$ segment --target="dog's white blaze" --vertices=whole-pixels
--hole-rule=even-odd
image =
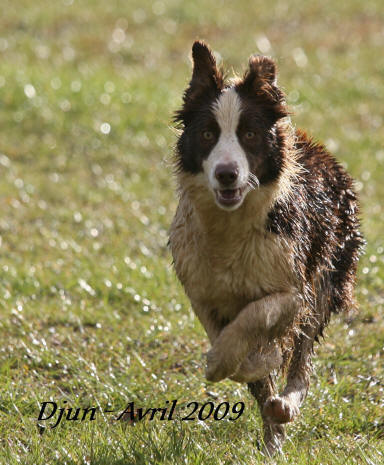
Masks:
[[[246,155],[239,142],[237,136],[236,131],[238,127],[241,111],[241,101],[239,96],[233,88],[224,92],[220,97],[213,105],[213,112],[220,128],[220,134],[218,142],[212,150],[208,157],[203,163],[203,169],[208,179],[211,189],[217,189],[220,187],[215,175],[215,169],[218,164],[236,163],[239,170],[239,174],[236,187],[243,187],[247,182],[249,174],[249,165]]]
[[[232,88],[224,92],[219,99],[213,105],[213,110],[223,135],[232,136],[230,135],[235,135],[239,122],[241,111],[241,103],[240,98],[236,91]]]

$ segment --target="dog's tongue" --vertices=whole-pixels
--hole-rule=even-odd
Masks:
[[[229,200],[235,198],[237,193],[238,189],[228,189],[224,190],[221,190],[220,193],[223,198]]]

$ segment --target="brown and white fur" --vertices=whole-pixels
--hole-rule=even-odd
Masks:
[[[350,177],[323,146],[313,143],[304,133],[294,129],[289,119],[284,97],[276,82],[276,66],[269,57],[251,56],[245,77],[226,84],[209,48],[203,42],[195,42],[192,51],[194,66],[191,82],[184,94],[183,105],[175,117],[181,130],[176,149],[176,167],[179,195],[179,204],[170,231],[170,245],[177,275],[183,285],[195,312],[206,331],[212,347],[207,356],[206,378],[215,382],[227,378],[246,383],[258,402],[264,423],[264,440],[267,452],[271,453],[280,448],[284,438],[284,423],[292,421],[297,414],[308,390],[313,344],[329,321],[331,312],[338,312],[353,305],[353,292],[357,259],[364,240],[360,236],[356,200]],[[275,392],[274,375],[279,369],[287,374],[287,384],[280,396]]]

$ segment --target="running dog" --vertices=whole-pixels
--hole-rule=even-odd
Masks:
[[[206,379],[215,382],[227,378],[248,384],[251,393],[257,400],[263,420],[265,449],[269,455],[280,449],[285,436],[283,425],[296,417],[308,391],[314,340],[318,340],[333,313],[338,313],[355,305],[353,295],[357,264],[364,242],[359,230],[358,205],[352,179],[324,146],[314,142],[302,131],[295,129],[290,120],[284,94],[277,84],[275,62],[266,56],[250,56],[248,69],[243,77],[227,83],[208,46],[198,40],[192,47],[193,72],[191,81],[183,96],[183,105],[174,118],[180,131],[175,152],[175,168],[178,186],[179,202],[170,231],[170,245],[176,272],[196,314],[206,331],[212,347],[207,356]],[[274,377],[279,371],[287,377],[286,387],[280,395],[276,391]]]

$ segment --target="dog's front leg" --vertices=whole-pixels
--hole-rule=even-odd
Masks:
[[[261,352],[258,347],[252,352],[248,353],[247,357],[242,362],[239,369],[235,374],[230,376],[230,379],[242,383],[248,383],[257,381],[266,377],[274,370],[280,367],[283,361],[280,347],[272,341],[270,344],[265,347],[264,346]]]
[[[224,328],[216,339],[211,350],[207,353],[207,363],[206,376],[209,381],[219,381],[235,373],[251,349],[258,345],[263,345],[267,343],[270,338],[278,336],[283,333],[292,320],[298,308],[298,304],[296,296],[294,292],[278,292],[267,296],[256,301],[250,303],[242,309],[235,319]]]
[[[303,325],[299,334],[295,335],[293,352],[289,367],[287,385],[281,395],[273,395],[268,398],[262,408],[263,417],[271,424],[278,424],[290,422],[299,414],[299,410],[307,394],[312,367],[311,358],[313,351],[313,344],[315,339],[319,334],[321,328],[324,324],[324,315],[320,314],[313,314],[307,324]]]
[[[222,330],[224,325],[220,325],[216,319],[212,315],[212,311],[209,311],[207,305],[201,305],[196,302],[192,302],[192,306],[195,313],[206,332],[210,342],[212,346]]]

